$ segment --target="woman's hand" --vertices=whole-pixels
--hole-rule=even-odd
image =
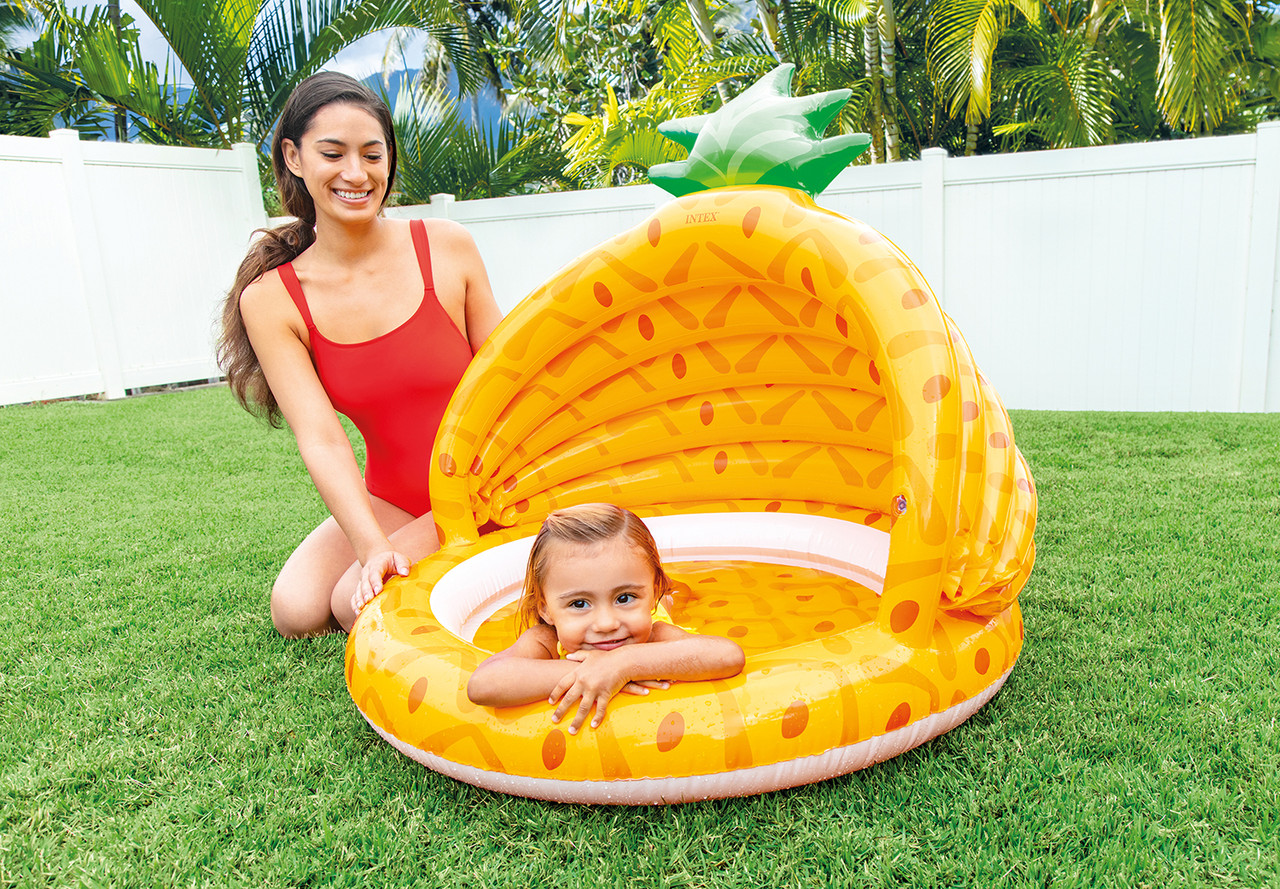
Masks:
[[[357,616],[366,604],[382,591],[384,580],[393,575],[406,576],[411,566],[408,557],[396,551],[384,551],[371,556],[362,566],[361,575],[351,601],[353,611]]]

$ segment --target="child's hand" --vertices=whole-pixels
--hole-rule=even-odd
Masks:
[[[621,689],[621,693],[640,696],[647,695],[650,689],[666,689],[670,687],[670,682],[666,680],[631,680]]]
[[[558,705],[551,719],[557,724],[576,702],[580,703],[568,730],[569,735],[575,735],[585,722],[593,707],[596,711],[590,727],[595,728],[602,723],[610,700],[628,685],[634,685],[622,670],[622,662],[610,652],[587,651],[570,653],[565,659],[581,663],[580,667],[566,674],[555,687],[549,697],[549,703]]]
[[[640,696],[647,695],[650,689],[664,690],[669,688],[671,684],[669,680],[630,680],[623,686],[620,693]],[[578,651],[564,655],[564,659],[581,663],[589,652],[583,651]]]

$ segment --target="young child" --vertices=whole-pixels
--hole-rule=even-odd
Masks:
[[[667,688],[670,680],[705,680],[731,677],[743,669],[744,653],[731,639],[693,634],[654,617],[660,601],[673,586],[663,569],[654,539],[642,521],[630,511],[608,504],[585,504],[553,512],[541,527],[530,553],[519,617],[524,631],[512,646],[485,659],[472,676],[466,689],[471,702],[496,707],[528,703],[544,697],[557,706],[551,719],[557,723],[577,704],[568,732],[575,735],[594,708],[593,729],[602,723],[610,700],[620,692],[647,695],[649,688]]]

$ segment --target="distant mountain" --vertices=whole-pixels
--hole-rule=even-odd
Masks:
[[[373,74],[362,81],[376,93],[383,96],[393,111],[403,86],[410,84],[419,73],[419,69],[406,69],[392,73],[385,85],[381,74]],[[480,124],[494,124],[501,118],[501,107],[495,96],[486,92],[479,97],[478,107]],[[465,118],[469,116],[472,103],[470,97],[458,98],[456,78],[451,78],[451,91],[459,106],[460,111]]]

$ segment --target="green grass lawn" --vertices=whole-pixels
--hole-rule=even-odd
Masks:
[[[822,784],[757,797],[660,808],[572,807],[498,796],[437,776],[398,754],[368,728],[347,695],[342,678],[342,637],[290,643],[274,635],[267,610],[268,585],[293,546],[325,514],[286,432],[271,431],[239,410],[224,388],[147,396],[117,403],[74,402],[0,409],[0,616],[8,630],[0,641],[0,886],[372,885],[481,886],[1245,886],[1280,886],[1280,416],[1014,413],[1015,430],[1040,487],[1039,563],[1022,597],[1026,626],[1024,655],[1003,690],[967,724],[895,760]]]

